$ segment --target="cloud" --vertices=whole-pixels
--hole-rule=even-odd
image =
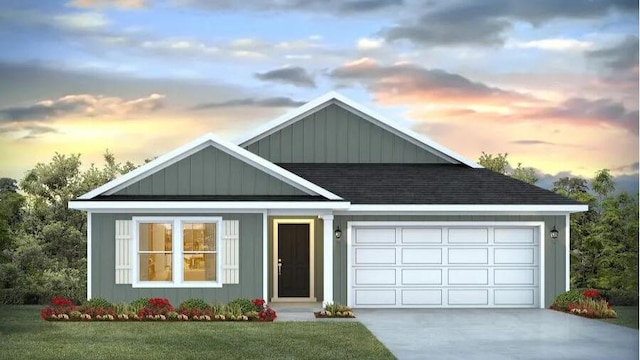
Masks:
[[[366,38],[366,37],[358,40],[356,46],[358,50],[365,51],[380,49],[383,45],[384,44],[384,40],[379,38]]]
[[[575,39],[559,38],[551,38],[547,39],[528,41],[518,41],[508,44],[507,47],[531,49],[538,49],[552,51],[576,51],[590,49],[593,45],[593,43],[587,41],[583,41]]]
[[[458,103],[462,100],[481,100],[487,103],[502,103],[516,101],[532,101],[533,99],[523,94],[489,86],[480,82],[475,82],[460,75],[437,69],[427,69],[411,63],[400,63],[389,65],[382,65],[371,59],[365,58],[336,68],[328,72],[328,76],[340,82],[353,82],[363,84],[376,94],[381,99],[409,102],[413,99],[419,98],[423,101],[434,101]]]
[[[389,41],[406,40],[423,45],[498,45],[505,42],[505,32],[513,27],[516,22],[526,22],[534,25],[538,25],[558,18],[583,19],[601,18],[613,10],[627,11],[631,13],[638,13],[638,2],[629,0],[599,1],[586,0],[564,1],[547,0],[539,1],[504,0],[485,0],[481,1],[467,0],[465,1],[446,1],[429,6],[425,6],[422,14],[412,21],[405,21],[382,31],[383,36]]]
[[[639,37],[634,35],[627,36],[621,41],[613,46],[590,51],[586,53],[587,58],[598,62],[609,69],[618,71],[621,70],[629,70],[638,75],[639,52],[638,45]]]
[[[638,124],[639,114],[638,110],[631,110],[626,108],[622,103],[606,98],[595,99],[575,98],[570,98],[555,106],[540,109],[528,114],[522,115],[531,118],[540,118],[548,120],[561,120],[574,122],[578,124],[596,124],[624,128],[633,134],[638,135]]]
[[[152,112],[157,110],[163,107],[164,95],[156,94],[152,94],[146,97],[131,100],[127,100],[117,97],[109,97],[86,94],[78,94],[64,96],[54,100],[44,100],[28,106],[17,106],[0,109],[0,122],[44,121],[71,115],[95,116],[108,115],[116,115],[125,116],[133,113]]]
[[[176,3],[183,6],[196,7],[215,10],[232,8],[237,9],[244,9],[254,11],[294,11],[316,13],[320,12],[344,15],[344,14],[357,15],[384,10],[389,8],[398,7],[404,4],[404,0],[247,0],[243,1],[223,0],[177,0]]]
[[[145,0],[75,0],[67,3],[67,5],[74,7],[83,8],[100,8],[113,7],[123,9],[138,9],[146,7],[147,5]]]
[[[616,167],[612,168],[611,170],[612,172],[623,173],[627,174],[630,173],[638,173],[639,169],[639,162],[636,161],[636,162],[629,164]]]
[[[260,99],[252,98],[237,99],[219,102],[211,102],[199,104],[190,108],[193,110],[201,110],[225,108],[246,107],[263,107],[276,108],[297,107],[305,104],[305,101],[296,101],[287,97],[271,97]]]
[[[39,137],[44,134],[59,133],[59,131],[53,127],[37,124],[33,124],[14,123],[8,124],[0,125],[0,135],[17,134],[23,134],[20,139],[24,140],[29,139],[34,139]]]
[[[292,85],[299,87],[315,88],[316,86],[313,76],[301,67],[283,67],[283,68],[271,70],[261,73],[255,73],[254,76],[261,81],[269,81]]]
[[[513,141],[510,143],[521,145],[558,145],[556,144],[551,142],[536,140],[515,140],[517,141]]]

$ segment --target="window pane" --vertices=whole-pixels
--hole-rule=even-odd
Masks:
[[[216,228],[215,223],[183,223],[183,243],[184,251],[215,251],[216,240],[216,236],[215,232]]]
[[[216,281],[216,254],[204,253],[192,254],[184,255],[184,281]]]
[[[140,281],[172,281],[172,270],[171,268],[172,254],[139,254],[140,264]]]
[[[140,251],[172,251],[172,231],[170,223],[141,223],[139,226],[139,247]]]

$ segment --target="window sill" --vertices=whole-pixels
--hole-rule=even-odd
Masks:
[[[168,282],[143,282],[133,283],[132,286],[134,288],[222,288],[223,284],[219,282],[206,282],[184,282],[180,283]]]

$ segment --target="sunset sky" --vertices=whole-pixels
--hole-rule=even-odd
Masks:
[[[120,160],[139,162],[166,152],[210,131],[230,140],[332,89],[337,91],[475,161],[483,153],[508,152],[511,163],[536,168],[544,188],[561,175],[591,177],[598,169],[609,168],[623,190],[638,191],[638,2],[630,0],[442,0],[242,0],[77,0],[71,1],[3,0],[0,6],[0,175],[19,179],[38,162],[48,162],[55,153],[82,153],[83,164],[98,163],[107,148]]]

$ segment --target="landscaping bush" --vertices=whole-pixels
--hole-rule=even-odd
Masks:
[[[322,318],[354,318],[355,314],[350,307],[336,303],[326,303],[324,310],[318,312],[314,312],[314,316]]]
[[[88,300],[84,301],[81,307],[81,313],[88,315],[92,318],[98,319],[102,319],[106,316],[107,319],[110,319],[109,316],[116,317],[117,313],[116,307],[105,299],[101,298],[95,298]]]
[[[578,290],[571,290],[559,295],[555,300],[551,307],[552,309],[570,313],[581,316],[592,318],[615,318],[617,315],[608,302],[601,296],[599,291],[595,289],[587,289],[582,291]]]
[[[136,314],[142,309],[148,306],[150,306],[150,299],[148,298],[138,298],[129,304],[129,310]]]
[[[562,311],[567,311],[568,309],[567,307],[569,303],[577,303],[583,298],[582,291],[575,289],[573,289],[568,291],[557,296],[552,305],[551,304],[551,309]]]
[[[146,320],[165,320],[168,313],[174,311],[174,308],[166,298],[152,298],[148,300],[148,305],[138,311],[138,318]]]
[[[236,305],[240,307],[240,313],[243,314],[252,311],[256,310],[254,303],[251,300],[247,298],[237,298],[228,303],[229,307],[234,306],[234,309]]]
[[[181,303],[177,311],[177,313],[182,315],[186,315],[188,319],[194,319],[198,320],[202,317],[213,317],[213,312],[210,305],[201,299],[192,298],[185,301]]]
[[[638,306],[639,300],[638,291],[629,291],[621,289],[610,289],[608,290],[601,290],[602,297],[606,299],[612,306]]]
[[[70,300],[66,298],[60,297],[53,297],[51,301],[52,306],[46,306],[41,312],[41,317],[45,320],[54,320],[63,319],[68,320],[71,313],[76,311],[76,305]]]

